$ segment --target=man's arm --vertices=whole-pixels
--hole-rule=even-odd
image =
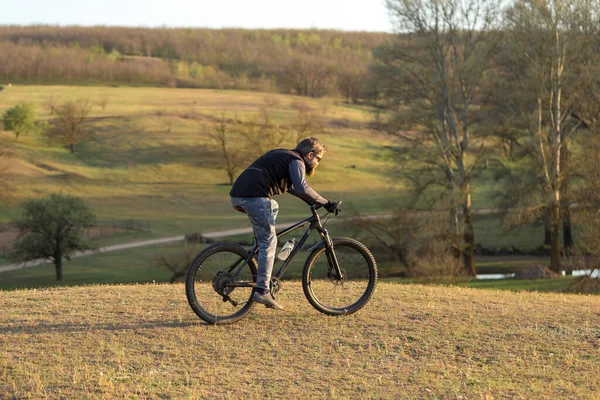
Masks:
[[[289,172],[293,187],[288,190],[288,192],[301,199],[310,205],[314,205],[318,204],[325,205],[329,201],[321,196],[308,185],[305,178],[305,164],[300,160],[295,160],[289,163]]]

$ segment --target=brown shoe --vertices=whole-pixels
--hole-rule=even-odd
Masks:
[[[256,291],[253,295],[253,300],[258,303],[263,304],[265,304],[267,307],[279,310],[283,310],[284,309],[282,305],[277,302],[272,296],[270,293],[264,294],[264,295],[257,292]]]

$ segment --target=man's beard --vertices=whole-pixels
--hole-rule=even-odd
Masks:
[[[316,167],[314,166],[306,166],[306,176],[312,177],[315,173]]]

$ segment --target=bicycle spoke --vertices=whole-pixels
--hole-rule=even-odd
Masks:
[[[320,311],[334,315],[354,312],[362,307],[370,297],[376,281],[376,269],[371,255],[366,251],[362,250],[360,243],[347,239],[334,241],[334,249],[342,274],[342,279],[338,279],[333,269],[329,264],[325,248],[313,254],[307,265],[303,279],[305,280],[305,292],[311,303]]]
[[[249,286],[243,287],[233,287],[234,282],[243,282],[250,283],[255,282],[255,268],[244,261],[240,267],[230,268],[238,263],[240,259],[245,260],[247,256],[239,253],[246,251],[236,245],[228,245],[219,245],[213,249],[209,248],[202,253],[191,267],[187,281],[188,299],[194,310],[202,318],[212,323],[225,323],[218,321],[237,320],[247,313],[252,305],[250,299],[252,295],[253,287]]]

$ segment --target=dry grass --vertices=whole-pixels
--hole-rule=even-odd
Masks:
[[[108,99],[107,109],[96,106],[92,109],[89,139],[76,146],[74,155],[60,142],[49,143],[44,136],[29,134],[15,139],[13,133],[0,131],[0,138],[14,147],[15,155],[4,177],[12,183],[11,203],[0,206],[0,221],[8,222],[16,219],[21,211],[18,206],[24,199],[40,197],[56,192],[82,197],[94,210],[100,222],[115,219],[135,219],[151,223],[153,235],[166,236],[188,232],[244,226],[248,220],[237,219],[229,204],[226,171],[216,168],[219,157],[213,142],[206,132],[206,125],[216,120],[226,111],[228,118],[245,118],[260,111],[265,104],[265,94],[256,92],[147,88],[78,87],[54,86],[14,86],[0,97],[0,111],[23,102],[34,102],[39,120],[53,119],[46,104],[53,98],[59,104],[84,97],[93,102]],[[391,206],[382,204],[372,211],[372,193],[387,193],[392,185],[386,174],[388,164],[382,154],[385,146],[393,142],[391,138],[365,129],[358,130],[332,126],[340,118],[365,127],[371,117],[368,109],[335,104],[329,99],[305,99],[307,103],[323,118],[327,126],[327,134],[320,135],[330,149],[316,176],[310,179],[311,186],[325,197],[344,200],[345,204],[367,205],[370,212],[384,212]],[[294,118],[297,96],[271,94],[278,104],[277,112],[278,124]],[[294,199],[292,206],[285,209],[294,213],[292,220],[309,212],[305,204]],[[295,147],[295,137],[286,137],[285,147]]]
[[[307,304],[298,282],[286,282],[280,296],[287,309],[279,313],[257,306],[246,319],[233,326],[217,327],[204,325],[187,307],[183,285],[94,286],[31,291],[0,292],[0,398],[409,398],[567,398],[600,399],[600,304],[597,297],[561,294],[518,293],[412,285],[380,284],[372,302],[358,314],[338,319],[320,315]]]

